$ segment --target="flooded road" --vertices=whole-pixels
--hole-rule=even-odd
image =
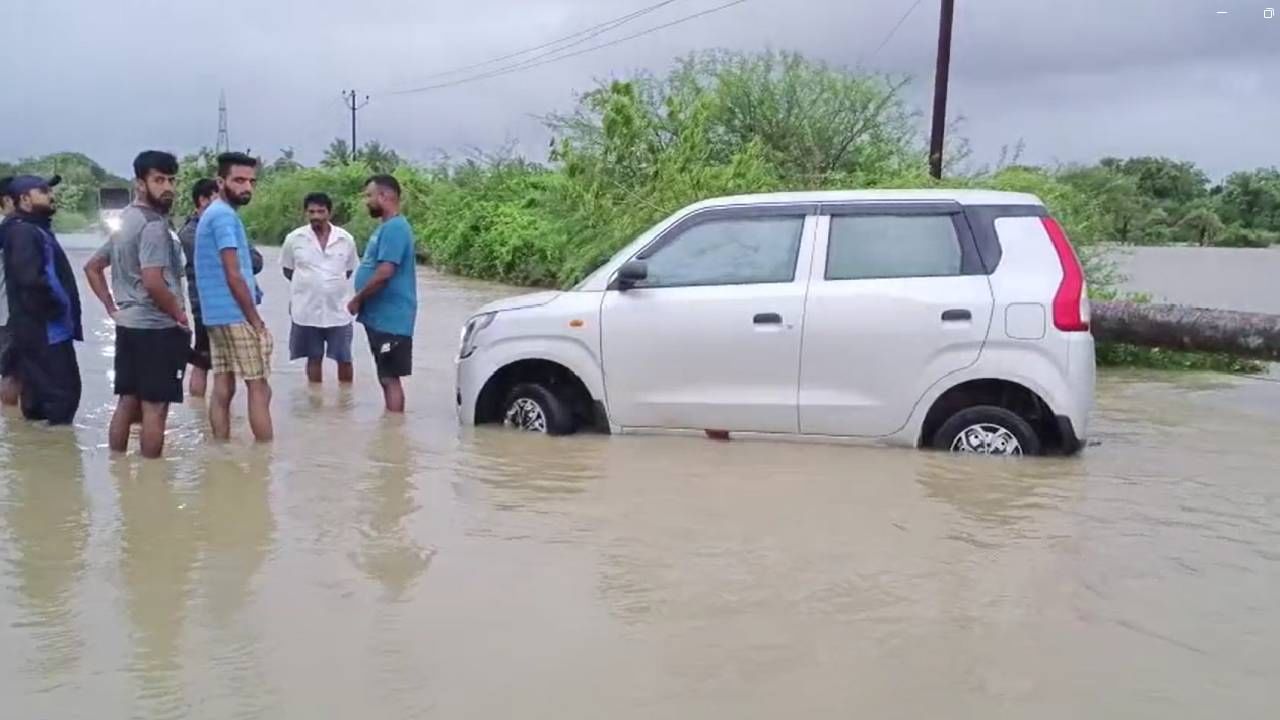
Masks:
[[[357,387],[314,389],[277,342],[274,446],[252,446],[238,395],[233,443],[211,444],[199,402],[175,411],[166,460],[112,459],[106,449],[111,329],[86,291],[85,402],[75,431],[32,428],[9,414],[0,419],[0,684],[5,718],[849,718],[1273,717],[1280,700],[1280,384],[1202,376],[1107,374],[1101,384],[1094,446],[1076,460],[969,462],[910,451],[638,437],[551,439],[456,427],[450,379],[459,323],[474,307],[508,290],[422,272],[417,360],[406,419],[386,420],[364,347],[357,342]],[[285,287],[268,252],[265,308],[275,337],[286,338]]]

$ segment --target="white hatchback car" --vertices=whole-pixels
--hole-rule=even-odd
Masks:
[[[657,430],[874,439],[888,443],[983,454],[1073,454],[1082,448],[1094,399],[1095,357],[1084,272],[1065,234],[1034,195],[984,191],[877,191],[761,194],[713,199],[682,209],[637,239],[569,292],[540,292],[489,304],[464,324],[457,364],[457,405],[463,424],[501,423],[526,430],[565,435],[586,426],[608,432]]]

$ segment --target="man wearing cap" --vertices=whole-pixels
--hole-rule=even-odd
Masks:
[[[81,381],[74,343],[83,340],[80,301],[73,270],[50,225],[57,205],[51,188],[61,179],[21,175],[10,180],[8,194],[14,204],[14,212],[6,221],[0,234],[9,318],[10,350],[6,363],[21,383],[21,405],[24,416],[30,420],[46,420],[52,425],[71,424],[80,403]]]
[[[9,312],[3,268],[3,248],[0,244],[0,405],[9,406],[17,406],[20,395],[20,384],[10,372],[7,364],[10,341],[10,334],[8,328]],[[0,179],[0,232],[1,234],[4,222],[13,212],[13,202],[8,193],[9,185],[13,178],[8,176]]]

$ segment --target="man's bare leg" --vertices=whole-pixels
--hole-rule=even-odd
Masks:
[[[235,375],[231,373],[215,373],[212,394],[209,406],[209,416],[213,434],[216,439],[227,441],[230,437],[230,405],[235,393]]]
[[[169,403],[161,403],[141,402],[142,418],[141,443],[141,453],[143,457],[153,459],[161,457],[164,446],[164,438],[169,408]]]
[[[14,407],[18,405],[21,395],[21,382],[15,377],[7,376],[0,379],[0,405]]]
[[[250,425],[255,438],[259,442],[270,442],[273,438],[273,429],[270,408],[272,393],[269,383],[266,379],[246,381],[248,393],[248,409]]]
[[[380,382],[383,388],[387,411],[390,413],[400,414],[404,413],[405,407],[405,397],[401,380],[400,378],[381,378]]]
[[[314,359],[308,359],[306,369],[309,382],[315,384],[322,383],[323,368],[323,358],[318,358]]]
[[[119,396],[116,408],[109,425],[109,446],[112,451],[118,453],[123,453],[127,452],[129,436],[133,424],[141,419],[141,405],[139,399],[135,396]]]
[[[345,363],[338,363],[338,378],[340,383],[347,384],[353,383],[354,377],[354,368],[353,363],[347,362]]]
[[[190,371],[190,375],[189,394],[193,397],[203,398],[206,394],[207,388],[208,371],[202,368],[192,367]]]

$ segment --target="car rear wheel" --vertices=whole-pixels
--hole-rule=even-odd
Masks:
[[[976,406],[958,412],[945,423],[934,436],[932,446],[937,449],[959,454],[971,454],[1005,456],[1041,455],[1042,443],[1032,426],[1023,418],[1010,410],[994,406]]]
[[[543,384],[530,382],[517,385],[508,393],[504,406],[504,426],[513,429],[550,435],[565,435],[572,434],[576,428],[570,405],[551,388]]]

